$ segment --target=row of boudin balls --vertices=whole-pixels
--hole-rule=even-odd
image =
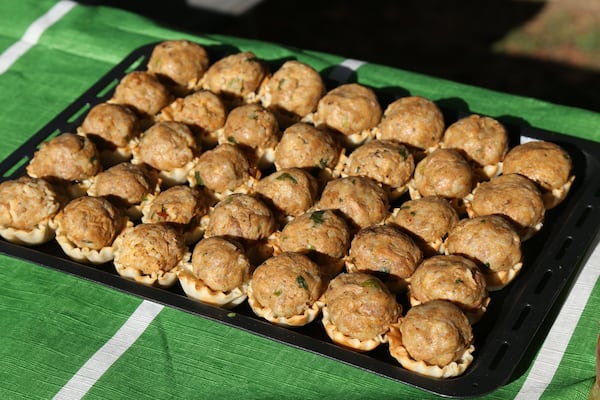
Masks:
[[[407,369],[442,378],[461,374],[471,362],[474,348],[471,326],[483,316],[490,300],[488,291],[499,290],[515,278],[522,266],[521,243],[541,229],[545,212],[564,200],[574,178],[569,154],[552,142],[530,142],[508,149],[508,134],[499,121],[473,114],[445,127],[443,115],[433,101],[417,96],[399,98],[382,110],[374,91],[360,84],[343,84],[326,92],[322,77],[310,65],[290,60],[271,73],[267,64],[248,51],[225,56],[211,64],[203,47],[189,41],[173,40],[156,45],[145,69],[124,75],[110,100],[91,107],[76,133],[63,133],[43,143],[26,167],[27,176],[0,183],[0,234],[7,240],[32,246],[55,238],[65,254],[78,261],[98,264],[112,262],[120,275],[144,284],[170,288],[178,280],[188,297],[224,307],[233,307],[246,300],[257,315],[281,326],[301,326],[320,316],[329,338],[345,347],[365,352],[387,342],[392,355]],[[404,313],[395,296],[406,293],[411,307]]]

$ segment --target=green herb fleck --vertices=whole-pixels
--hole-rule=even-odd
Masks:
[[[233,318],[237,315],[236,314],[235,312],[229,312],[227,315],[227,317],[232,318]]]
[[[378,279],[371,278],[373,279],[368,279],[362,282],[361,285],[362,287],[371,288],[380,288],[380,286],[377,280]]]
[[[204,186],[204,183],[201,176],[199,171],[195,171],[194,176],[196,183],[199,186]]]
[[[408,155],[406,149],[404,147],[400,147],[400,150],[399,151],[403,159],[404,162],[408,157]]]
[[[326,159],[322,158],[321,158],[319,162],[319,168],[321,169],[325,169],[327,167],[328,161]]]
[[[455,284],[462,284],[465,282],[461,279],[459,278],[455,280]]]
[[[288,180],[295,184],[298,184],[297,180],[291,175],[285,171],[278,176],[277,175],[276,180]]]
[[[303,289],[308,290],[308,285],[305,279],[300,275],[298,275],[296,279],[296,281],[299,287]]]
[[[282,293],[283,292],[282,289],[277,289],[274,293],[275,296],[280,296]]]
[[[282,90],[285,83],[285,79],[280,79],[278,83],[278,90]]]
[[[412,211],[409,213],[413,216],[416,216],[416,211]]]
[[[241,79],[237,77],[230,80],[227,85],[228,88],[234,88],[240,86],[241,80]]]
[[[314,225],[319,225],[324,223],[324,216],[325,210],[320,210],[322,211],[316,211],[311,214],[309,218],[311,222],[313,222]]]
[[[228,142],[236,144],[237,142],[236,138],[232,136],[228,136],[228,139],[227,137]]]

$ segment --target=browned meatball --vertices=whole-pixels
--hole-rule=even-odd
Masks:
[[[508,174],[517,173],[527,177],[537,184],[541,190],[545,206],[548,209],[552,208],[559,204],[566,196],[574,179],[572,162],[570,156],[565,150],[555,143],[544,141],[532,141],[513,147],[506,156],[503,163],[503,173]]]
[[[472,356],[474,337],[471,326],[466,316],[457,306],[450,302],[442,300],[435,300],[410,308],[404,317],[400,318],[398,324],[392,327],[389,337],[390,352],[405,368],[422,374],[439,378],[446,378],[462,374],[472,360]]]
[[[141,136],[133,151],[135,163],[144,163],[160,171],[171,172],[181,168],[185,168],[188,163],[192,162],[200,151],[201,146],[197,141],[188,126],[183,123],[177,122],[158,122],[149,127]],[[185,181],[180,175],[178,181]]]
[[[117,272],[124,277],[148,285],[156,285],[166,287],[173,285],[177,279],[176,272],[178,266],[190,257],[182,235],[171,225],[163,224],[150,224],[142,223],[124,230],[116,239],[114,244],[116,248],[114,262]]]
[[[474,168],[483,178],[490,178],[499,172],[500,164],[504,158],[508,150],[508,134],[505,128],[500,122],[493,118],[481,116],[474,114],[467,117],[462,118],[452,124],[445,130],[442,141],[443,147],[458,149],[467,160],[471,161]]]
[[[194,246],[191,261],[194,275],[203,281],[211,290],[226,292],[241,287],[249,281],[251,276],[251,266],[244,249],[240,243],[220,237],[213,237],[203,239]]]
[[[230,195],[219,202],[209,214],[210,218],[205,235],[206,237],[217,236],[226,236],[241,239],[257,240],[266,238],[275,231],[276,227],[275,219],[272,211],[264,202],[250,195],[238,193]]]
[[[323,125],[342,134],[343,138],[345,144],[354,146],[364,142],[367,138],[371,137],[369,130],[374,127],[381,121],[382,110],[375,93],[373,90],[363,85],[355,83],[341,84],[328,92],[319,101],[316,113],[314,117],[314,123],[318,126]]]
[[[261,159],[265,152],[269,151],[273,152],[275,147],[279,141],[280,136],[279,127],[277,120],[273,113],[258,104],[247,104],[234,108],[228,115],[223,130],[222,138],[218,139],[222,143],[226,141],[247,147],[252,150],[257,159]],[[270,153],[269,157],[268,164],[272,163],[274,155]]]
[[[308,172],[299,168],[286,168],[274,172],[259,180],[256,186],[256,191],[284,220],[288,217],[294,217],[303,213],[315,204],[318,197],[318,184],[316,178]]]
[[[350,222],[354,228],[362,228],[381,223],[388,215],[389,200],[387,195],[383,189],[373,180],[369,178],[360,176],[351,176],[353,177],[340,178],[329,181],[326,185],[317,204],[317,208],[322,209],[338,209]]]
[[[253,101],[252,95],[257,93],[260,86],[263,81],[268,74],[268,68],[266,64],[257,58],[255,54],[248,51],[228,55],[222,58],[210,66],[203,79],[202,87],[212,92],[225,98],[229,98],[235,101],[240,102],[244,100]]]
[[[182,225],[195,224],[199,224],[199,218],[207,214],[212,201],[208,194],[197,188],[193,188],[186,185],[176,185],[165,190],[160,193],[150,201],[148,207],[143,210],[142,222],[153,223],[167,222]]]
[[[94,140],[98,148],[105,149],[127,149],[131,140],[139,135],[139,123],[137,115],[129,108],[123,105],[108,103],[100,103],[91,108],[78,131]]]
[[[410,299],[412,305],[439,299],[452,301],[460,307],[469,315],[473,322],[477,321],[483,315],[489,302],[489,298],[485,278],[476,263],[464,256],[454,255],[438,255],[424,259],[412,275],[409,287]]]
[[[148,71],[154,74],[179,93],[184,93],[196,87],[208,68],[209,64],[209,57],[204,47],[196,43],[186,40],[168,40],[157,44],[153,49],[147,67]]]
[[[175,121],[183,123],[189,126],[196,135],[200,143],[210,147],[216,144],[218,140],[217,130],[223,127],[227,114],[225,106],[220,98],[212,92],[205,90],[200,90],[181,98],[177,99],[161,110],[161,114],[157,117],[161,121]]]
[[[59,210],[61,206],[61,201],[54,188],[45,180],[24,176],[14,180],[8,180],[0,183],[0,235],[9,241],[26,244],[37,244],[46,242],[54,236],[54,231],[50,228],[49,223]]]
[[[83,196],[72,200],[63,208],[56,218],[58,224],[57,235],[65,235],[67,239],[80,248],[87,248],[95,250],[99,250],[105,247],[111,246],[116,236],[123,227],[124,222],[119,210],[109,201],[105,198],[88,196]]]
[[[274,112],[279,119],[281,125],[285,127],[294,122],[298,121],[303,117],[316,110],[319,100],[325,92],[325,85],[319,73],[313,68],[307,64],[294,60],[290,60],[285,62],[271,77],[266,83],[261,98],[262,104]]]
[[[304,254],[288,252],[280,254],[268,259],[258,266],[252,275],[249,292],[249,298],[250,304],[255,312],[273,322],[280,323],[289,323],[289,319],[307,314],[309,310],[319,299],[323,292],[323,285],[319,267]],[[302,318],[300,325],[307,323],[312,317]]]
[[[379,139],[385,139],[394,140],[419,150],[426,150],[435,148],[438,146],[443,134],[445,125],[443,115],[437,105],[430,100],[419,96],[409,96],[400,98],[389,104],[385,110],[382,119],[378,126],[376,137]]]
[[[521,248],[521,240],[513,225],[503,216],[493,214],[484,216],[465,219],[461,220],[449,233],[445,243],[445,250],[447,254],[459,254],[470,258],[478,263],[486,278],[488,290],[495,290],[504,286],[512,280],[521,268],[523,258]]]
[[[151,118],[172,101],[172,96],[166,86],[161,83],[155,75],[145,71],[133,71],[123,77],[115,89],[111,102],[128,106],[136,110],[143,119]]]
[[[383,283],[376,277],[370,274],[356,272],[352,273],[341,273],[330,282],[325,294],[324,323],[329,334],[328,324],[332,324],[336,331],[349,338],[364,341],[375,340],[388,331],[391,324],[396,322],[401,312],[401,307],[397,302],[395,297]],[[340,344],[348,346],[352,341]]]
[[[258,175],[258,171],[255,165],[251,164],[243,151],[239,146],[229,143],[223,143],[212,149],[205,152],[200,155],[195,165],[190,171],[188,180],[192,186],[204,186],[215,193],[220,198],[235,191],[242,191],[251,186]]]
[[[468,195],[472,191],[474,179],[473,171],[470,165],[460,153],[453,149],[436,149],[419,162],[416,167],[414,173],[414,187],[410,186],[412,199],[424,196],[438,196],[443,197],[452,202],[460,203],[464,197]]]
[[[277,246],[283,251],[306,253],[322,267],[327,278],[331,277],[340,272],[343,267],[343,258],[347,253],[350,243],[350,231],[345,219],[332,210],[323,210],[319,211],[309,211],[288,222],[277,237]]]
[[[158,191],[158,185],[155,177],[148,169],[141,165],[137,165],[127,162],[123,162],[107,169],[96,176],[93,183],[88,192],[89,195],[106,197],[119,206],[127,208],[131,206],[138,205],[149,195],[154,194]]]
[[[405,288],[409,279],[418,265],[422,261],[423,255],[421,250],[409,235],[403,233],[400,229],[390,225],[380,225],[365,228],[359,231],[352,240],[346,265],[349,272],[361,272],[383,274],[378,276],[394,291]]]
[[[331,134],[328,131],[317,128],[307,123],[296,123],[285,129],[281,138],[275,149],[275,158],[274,162],[277,169],[289,168],[296,167],[310,170],[330,168],[334,168],[338,162],[341,154],[341,147]]]
[[[394,209],[389,217],[388,222],[401,228],[410,234],[413,239],[420,245],[423,251],[426,256],[436,254],[441,248],[443,240],[449,231],[458,223],[459,219],[457,212],[449,203],[446,199],[436,196],[427,196],[419,199],[409,200],[401,204],[401,206]]]
[[[519,174],[512,173],[495,177],[488,181],[480,183],[473,192],[472,200],[467,205],[467,210],[471,217],[493,214],[502,214],[509,218],[515,225],[523,242],[541,229],[545,215],[545,209],[542,197],[536,185],[529,179]]]
[[[98,149],[89,138],[71,133],[63,133],[50,140],[42,143],[39,149],[35,152],[33,157],[26,168],[27,173],[30,177],[70,182],[80,182],[92,178],[102,170]]]
[[[393,197],[397,197],[405,192],[407,188],[406,184],[409,182],[413,175],[415,165],[413,156],[404,145],[396,142],[385,140],[372,140],[356,148],[349,156],[343,168],[343,174],[350,176],[366,176],[384,185],[390,192]]]

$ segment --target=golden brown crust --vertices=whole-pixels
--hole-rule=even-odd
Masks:
[[[148,72],[154,74],[177,93],[182,94],[187,92],[198,86],[200,80],[204,75],[209,65],[209,58],[205,48],[196,43],[185,40],[169,40],[159,43],[154,47],[147,65]]]
[[[112,97],[109,102],[128,106],[135,110],[142,119],[152,120],[158,112],[172,101],[172,95],[166,86],[160,82],[158,78],[152,73],[145,71],[133,71],[124,76],[119,82]]]
[[[409,287],[409,292],[411,305],[415,305],[438,299],[447,300],[457,304],[469,317],[472,322],[476,322],[484,315],[490,300],[487,289],[484,275],[475,263],[466,257],[455,255],[438,255],[426,259],[421,262],[412,275]]]
[[[155,123],[143,132],[141,136],[131,142],[133,157],[131,162],[135,164],[146,164],[157,170],[164,183],[171,185],[185,183],[187,174],[192,167],[194,162],[201,150],[201,144],[197,141],[189,127],[185,123],[168,121]]]
[[[178,270],[177,274],[183,289],[188,296],[200,301],[229,308],[237,305],[247,299],[247,290],[251,276],[252,268],[242,245],[237,242],[220,237],[204,238],[194,246],[190,263],[186,263]]]
[[[531,180],[519,174],[505,174],[495,177],[488,181],[482,182],[474,189],[472,195],[465,198],[466,209],[470,217],[494,214],[502,214],[511,220],[515,225],[523,242],[541,230],[545,215],[545,207],[540,191]]]
[[[391,225],[380,225],[365,228],[361,230],[353,237],[348,255],[345,260],[347,272],[362,272],[382,274],[385,278],[384,282],[392,291],[396,292],[407,287],[410,278],[423,257],[422,251],[412,239],[398,228]]]
[[[93,106],[88,112],[80,127],[78,129],[78,133],[89,136],[96,141],[98,149],[105,148],[112,148],[127,149],[131,140],[140,134],[138,117],[131,109],[123,105],[109,103],[105,102]]]
[[[448,199],[451,203],[455,203],[460,206],[462,199],[470,193],[473,187],[474,179],[473,171],[470,165],[460,153],[453,149],[436,149],[420,161],[416,166],[414,173],[414,178],[409,187],[410,194],[413,199],[425,196],[439,196]]]
[[[188,181],[191,186],[203,186],[212,191],[217,198],[221,199],[233,193],[249,193],[250,189],[254,187],[260,176],[260,172],[256,166],[250,161],[242,149],[237,145],[230,143],[222,143],[211,149],[206,151],[199,156],[194,165],[188,174]]]
[[[325,85],[319,73],[312,67],[302,62],[294,60],[290,60],[285,62],[266,82],[260,93],[261,103],[267,108],[274,112],[277,117],[280,124],[283,128],[301,120],[302,118],[316,110],[318,102],[325,92]]]
[[[344,218],[332,210],[323,210],[319,211],[308,211],[287,223],[282,230],[271,239],[274,243],[275,253],[284,252],[299,252],[307,254],[322,267],[326,278],[334,276],[343,268],[343,259],[346,255],[350,244],[350,230]]]
[[[53,238],[55,233],[51,223],[52,219],[60,210],[62,200],[51,184],[44,180],[27,176],[23,176],[13,180],[8,180],[0,183],[0,236],[11,242],[27,245],[34,245],[47,242]]]
[[[72,133],[64,132],[48,141],[42,143],[39,149],[35,152],[26,169],[28,175],[35,178],[40,178],[62,182],[83,182],[92,178],[102,170],[102,166],[100,160],[100,154],[96,146],[89,138]]]
[[[574,179],[572,161],[569,155],[565,150],[555,143],[544,141],[532,141],[515,146],[511,149],[506,156],[503,162],[503,174],[517,173],[527,177],[537,184],[541,191],[546,209],[550,209],[558,205],[566,196]]]
[[[258,160],[269,150],[274,151],[280,137],[279,124],[273,113],[259,104],[245,104],[235,108],[229,112],[221,133],[219,137],[219,143],[223,143],[228,142],[247,147],[253,151]]]
[[[323,292],[323,282],[319,266],[303,254],[292,252],[285,252],[267,259],[254,270],[248,291],[249,304],[256,314],[274,323],[289,326],[300,326],[311,322],[320,312],[321,305],[319,301]]]
[[[202,88],[206,89],[226,99],[231,100],[234,104],[239,103],[257,101],[256,96],[262,83],[269,73],[267,65],[262,61],[258,59],[254,53],[246,51],[228,55],[218,60],[209,67],[204,76],[201,84]]]
[[[441,144],[443,148],[453,148],[459,150],[464,157],[471,162],[475,171],[484,179],[488,179],[496,175],[500,172],[502,162],[509,148],[508,138],[508,134],[505,128],[500,122],[493,118],[473,114],[460,119],[447,127],[444,133]]]
[[[126,229],[117,236],[114,243],[115,248],[114,265],[118,274],[127,279],[150,286],[171,287],[177,280],[177,271],[181,265],[189,260],[190,254],[185,244],[183,236],[174,228],[166,224],[150,224],[142,223]]]
[[[262,200],[247,194],[238,193],[227,196],[222,200],[213,208],[209,214],[210,219],[205,234],[206,237],[217,236],[225,236],[233,238],[253,240],[259,240],[268,238],[276,229],[276,222],[272,211]]]
[[[401,306],[383,282],[373,275],[358,272],[342,273],[331,280],[324,296],[325,305],[327,309],[323,323],[329,333],[336,333],[329,337],[336,342],[342,338],[347,337],[353,339],[357,339],[361,350],[365,342],[373,344],[382,342],[385,334],[389,329],[390,324],[396,322],[402,310]],[[339,344],[346,346],[353,347],[354,341],[345,340]],[[327,327],[330,323],[334,327]]]
[[[215,94],[206,90],[201,90],[192,93],[182,98],[178,98],[174,101],[160,110],[160,114],[156,117],[158,121],[173,121],[186,124],[195,134],[199,142],[207,147],[213,147],[218,141],[218,130],[224,126],[226,119],[227,112],[223,101]]]
[[[150,197],[142,205],[142,222],[150,222],[154,223],[165,222],[171,223],[183,226],[188,226],[200,224],[200,219],[207,214],[213,201],[206,191],[195,187],[190,187],[186,185],[176,185],[162,191],[158,195]]]
[[[324,126],[342,134],[342,138],[347,144],[358,145],[354,139],[348,142],[348,138],[354,135],[362,135],[361,143],[371,135],[369,131],[379,123],[382,114],[382,110],[376,95],[373,90],[363,85],[355,83],[346,83],[338,86],[332,89],[323,96],[319,101],[316,113],[313,117],[313,121],[316,126]]]
[[[337,164],[342,151],[342,147],[331,134],[329,131],[317,128],[311,124],[300,122],[292,125],[285,129],[280,140],[275,149],[274,162],[277,169],[290,168],[295,167],[309,170],[322,169],[328,168],[333,169]]]
[[[370,178],[359,176],[349,176],[351,177],[333,179],[328,182],[322,191],[321,196],[316,206],[317,209],[337,209],[348,219],[353,229],[365,227],[382,223],[388,215],[389,199],[383,188]]]
[[[449,233],[444,246],[446,254],[457,254],[465,256],[477,262],[485,276],[488,290],[497,290],[505,286],[515,278],[523,264],[523,257],[521,249],[521,240],[514,226],[504,217],[500,215],[490,215],[461,220]]]
[[[466,370],[473,360],[472,354],[474,350],[472,330],[468,320],[458,307],[448,301],[440,300],[433,301],[412,307],[397,323],[390,326],[390,330],[387,336],[390,354],[405,368],[423,375],[438,378],[448,378],[460,375]]]
[[[392,210],[390,215],[386,222],[397,226],[409,233],[414,240],[421,246],[425,256],[436,254],[443,251],[443,240],[447,234],[459,221],[459,217],[457,212],[446,199],[436,196],[428,196],[417,199],[408,200]]]
[[[429,151],[437,148],[442,137],[445,125],[443,115],[435,103],[421,96],[411,96],[400,98],[389,104],[385,110],[382,118],[376,130],[376,139],[383,139],[394,140],[421,151]]]
[[[123,162],[109,168],[95,176],[87,192],[91,196],[105,197],[114,202],[116,205],[125,210],[132,220],[139,219],[142,215],[142,204],[144,200],[156,195],[160,192],[160,181],[154,172],[143,165],[139,165],[128,162]]]
[[[344,161],[342,167],[341,176],[366,176],[382,184],[389,193],[391,198],[396,198],[405,193],[408,188],[407,184],[413,176],[415,165],[414,158],[411,152],[403,145],[394,141],[384,140],[371,140],[354,149]]]
[[[301,215],[314,205],[318,197],[318,183],[315,177],[305,170],[298,168],[285,168],[274,172],[267,176],[260,179],[255,188],[257,193],[278,213],[282,220],[287,221],[292,218]]]

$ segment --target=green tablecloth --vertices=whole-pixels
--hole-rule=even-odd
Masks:
[[[61,393],[62,398],[77,398],[83,393],[90,398],[299,398],[370,399],[437,398],[431,394],[323,357],[287,346],[168,307],[164,307],[98,284],[6,256],[0,256],[0,399],[47,399]],[[323,71],[344,61],[342,56],[329,55],[237,38],[209,35],[196,37],[164,28],[136,15],[110,8],[76,5],[68,1],[42,0],[3,0],[0,4],[0,158],[4,159],[136,47],[165,39],[188,38],[205,45],[228,44],[243,50],[252,50],[260,57],[268,60],[294,57]],[[579,298],[568,298],[548,336],[565,342],[564,354],[543,345],[531,368],[511,383],[484,397],[490,399],[533,398],[537,392],[547,399],[585,399],[592,384],[595,372],[595,347],[598,330],[597,310],[600,305],[600,288],[596,283],[600,267],[600,252],[597,248],[585,266],[576,285]],[[400,87],[409,93],[448,103],[460,98],[470,111],[493,116],[509,116],[523,120],[535,127],[600,141],[600,114],[495,92],[404,71],[367,63],[360,66],[356,72],[359,82],[375,87]],[[110,366],[102,375],[89,361],[96,354]],[[556,368],[549,364],[553,358],[560,362]]]

